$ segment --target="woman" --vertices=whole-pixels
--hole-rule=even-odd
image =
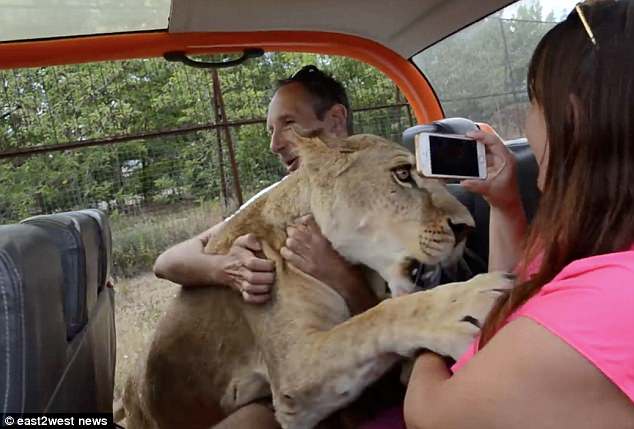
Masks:
[[[480,132],[472,136],[486,145],[489,159],[489,177],[485,182],[465,181],[464,186],[483,195],[491,205],[491,244],[490,265],[492,270],[517,270],[521,280],[511,293],[499,301],[485,324],[481,337],[453,368],[453,377],[442,359],[429,351],[418,357],[409,383],[404,412],[407,428],[612,428],[634,428],[634,0],[583,2],[545,36],[534,53],[529,70],[528,83],[531,106],[527,120],[527,137],[539,163],[538,185],[543,193],[535,220],[528,230],[523,253],[521,245],[527,228],[517,188],[514,161],[498,137]]]

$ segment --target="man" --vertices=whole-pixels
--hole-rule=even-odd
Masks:
[[[219,228],[219,224],[197,236],[170,248],[157,258],[153,269],[156,275],[187,287],[201,287],[205,286],[230,287],[242,295],[244,301],[255,304],[267,302],[270,297],[270,290],[275,278],[273,262],[255,256],[262,246],[252,233],[237,238],[227,255],[204,254],[203,250],[209,239]],[[326,135],[342,138],[352,133],[352,117],[346,92],[341,84],[310,64],[304,67],[290,78],[278,82],[278,86],[269,106],[267,121],[267,127],[271,135],[271,151],[276,154],[291,174],[301,163],[295,143],[288,139],[289,126],[296,124],[306,129],[321,129]],[[358,313],[376,304],[376,298],[367,288],[360,270],[343,259],[332,247],[311,217],[303,217],[295,225],[288,228],[288,238],[281,252],[283,258],[305,272],[330,286],[343,296],[353,314]],[[220,423],[217,427],[251,427],[260,428],[277,427],[274,417],[268,409],[256,403],[244,407]]]

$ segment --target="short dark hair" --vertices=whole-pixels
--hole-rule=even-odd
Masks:
[[[318,119],[323,120],[325,113],[336,104],[341,104],[346,108],[347,114],[346,127],[349,134],[353,134],[353,123],[352,112],[346,91],[342,84],[332,77],[320,70],[315,65],[306,65],[290,77],[286,79],[277,80],[276,90],[282,87],[294,83],[300,83],[304,88],[314,99],[313,109]]]

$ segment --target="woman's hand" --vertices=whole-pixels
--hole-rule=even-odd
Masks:
[[[489,222],[490,237],[489,242],[489,271],[513,271],[519,262],[522,251],[521,244],[526,233],[527,223],[518,183],[517,163],[514,156],[506,147],[498,134],[479,131],[466,134],[485,145],[487,161],[487,180],[467,180],[460,182],[466,189],[482,195],[488,202],[491,207]]]
[[[311,215],[307,215],[298,219],[295,224],[288,227],[287,232],[288,237],[284,246],[281,250],[282,257],[299,269],[331,287],[343,297],[353,313],[358,313],[376,304],[377,300],[368,289],[363,275],[360,269],[350,264],[334,250],[331,244],[323,234]]]
[[[467,132],[467,136],[475,139],[485,145],[487,164],[487,180],[465,180],[460,183],[468,190],[482,195],[489,203],[493,207],[504,211],[517,206],[521,201],[518,185],[517,172],[517,164],[514,156],[506,147],[501,139],[497,134],[481,131]]]

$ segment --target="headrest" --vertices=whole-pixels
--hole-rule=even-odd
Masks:
[[[441,120],[435,121],[430,124],[418,125],[406,129],[403,133],[402,144],[414,153],[414,143],[416,135],[422,132],[446,134],[461,134],[463,135],[470,131],[474,131],[479,129],[478,125],[469,119],[456,117],[454,118],[446,118]]]

